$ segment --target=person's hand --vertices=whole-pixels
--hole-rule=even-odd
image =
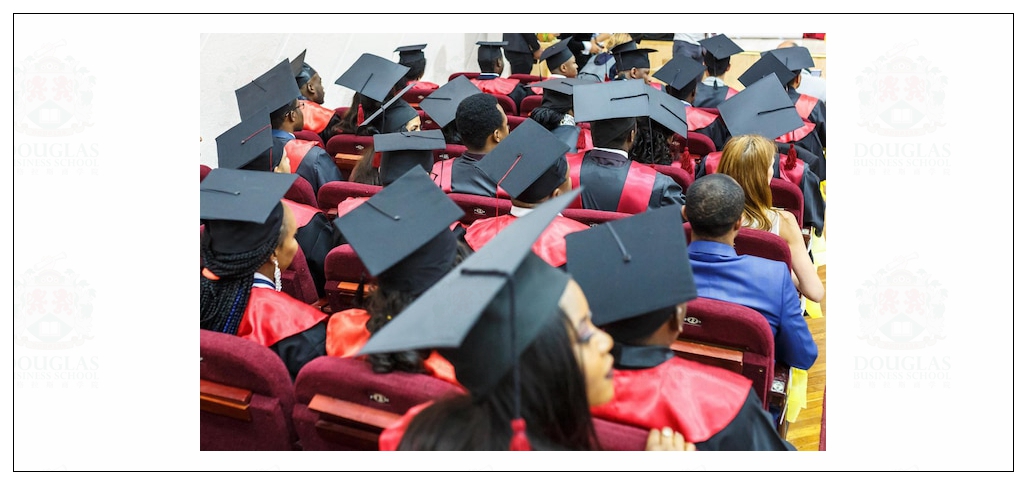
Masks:
[[[536,60],[538,60],[543,51],[543,49],[539,47],[538,49],[533,52],[533,58]]]
[[[696,445],[686,442],[682,434],[674,431],[668,427],[664,427],[661,431],[658,429],[652,429],[649,435],[646,445],[646,451],[696,451]]]

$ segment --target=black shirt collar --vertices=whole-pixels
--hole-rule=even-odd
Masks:
[[[634,346],[615,343],[611,352],[614,357],[614,367],[617,369],[646,369],[655,367],[674,357],[674,353],[670,348],[662,346]]]

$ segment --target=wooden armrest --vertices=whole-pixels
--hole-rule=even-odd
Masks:
[[[213,382],[201,378],[200,399],[200,410],[244,421],[251,421],[249,406],[253,391]]]
[[[383,430],[401,418],[400,415],[323,395],[317,394],[310,401],[308,408],[319,415],[319,420],[315,424],[318,435],[326,440],[354,446],[368,450],[378,450],[378,437]]]
[[[340,170],[347,171],[345,170],[351,171],[362,158],[362,156],[358,155],[342,153],[335,154],[335,164]]]
[[[355,295],[359,287],[359,283],[343,281],[338,284],[337,288],[343,293],[347,295]],[[372,292],[376,289],[376,284],[365,283],[365,287],[364,291],[366,295]]]
[[[677,340],[671,346],[671,348],[677,356],[693,361],[725,369],[736,373],[741,374],[743,369],[743,352],[739,350],[710,345],[687,340]]]

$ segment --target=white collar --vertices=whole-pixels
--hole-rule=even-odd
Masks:
[[[510,215],[519,218],[525,216],[531,212],[533,208],[524,207],[512,206],[510,210]],[[556,216],[562,216],[561,213]]]
[[[721,79],[717,77],[710,76],[705,78],[702,82],[705,85],[715,87],[722,87],[726,86],[725,82]]]
[[[255,271],[254,278],[253,287],[267,287],[271,289],[275,289],[275,285],[273,281],[269,278],[261,273]]]
[[[594,150],[599,150],[613,153],[618,154],[624,157],[629,159],[628,153],[627,152],[623,150],[607,148],[595,147]]]

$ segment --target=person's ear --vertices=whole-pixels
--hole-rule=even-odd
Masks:
[[[739,217],[737,221],[734,223],[733,230],[734,232],[738,232],[742,226],[742,218]]]

